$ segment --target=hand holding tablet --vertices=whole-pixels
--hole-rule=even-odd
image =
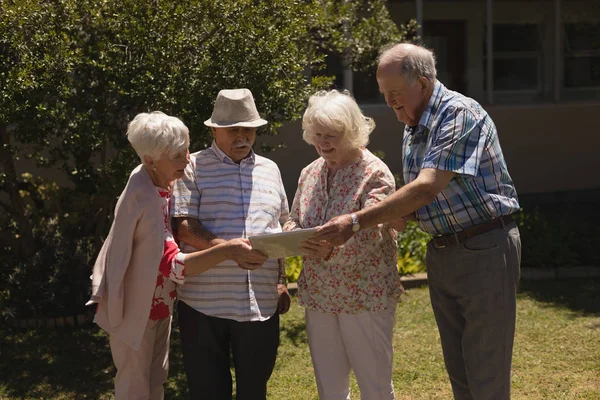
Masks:
[[[316,228],[310,228],[308,229],[303,229],[287,232],[261,235],[249,237],[253,249],[257,250],[267,255],[269,259],[283,258],[293,256],[302,255],[301,248],[302,242],[310,238],[316,230]]]

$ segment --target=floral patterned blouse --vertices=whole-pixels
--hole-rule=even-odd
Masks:
[[[398,302],[403,291],[397,267],[397,254],[396,233],[393,229],[380,226],[360,231],[343,245],[335,247],[328,260],[310,257],[303,257],[303,269],[298,281],[298,294],[300,305],[319,312],[337,314],[354,314],[366,311],[374,312],[386,309],[391,302]],[[321,226],[335,216],[354,212],[377,203],[395,191],[394,177],[387,166],[369,151],[364,149],[362,158],[338,170],[333,179],[329,192],[327,188],[328,168],[323,158],[319,158],[302,170],[292,207],[289,221],[284,226],[284,231]]]
[[[176,296],[176,284],[183,284],[185,280],[184,254],[180,252],[179,248],[173,237],[169,224],[170,214],[169,210],[170,204],[170,192],[158,187],[158,194],[161,198],[162,211],[165,225],[164,228],[164,246],[163,255],[159,267],[156,286],[153,299],[149,318],[152,320],[158,320],[169,317],[173,312],[174,303]]]

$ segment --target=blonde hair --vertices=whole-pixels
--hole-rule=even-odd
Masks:
[[[152,160],[160,159],[162,155],[166,153],[171,158],[181,152],[186,150],[189,146],[189,130],[182,121],[175,117],[169,116],[159,111],[155,111],[151,113],[140,113],[128,124],[127,137],[143,164],[145,156],[149,156]]]
[[[327,127],[338,132],[343,132],[343,139],[353,148],[365,148],[369,141],[369,136],[375,127],[374,119],[364,116],[357,103],[346,90],[342,92],[334,89],[330,91],[320,91],[311,96],[308,102],[308,106],[304,114],[302,122],[303,134],[303,139],[309,144],[314,145],[315,127],[318,125]]]

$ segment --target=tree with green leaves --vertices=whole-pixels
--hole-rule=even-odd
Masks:
[[[3,211],[0,221],[2,252],[9,255],[0,268],[0,316],[63,312],[78,309],[86,297],[89,268],[110,223],[111,212],[130,170],[139,162],[125,139],[126,125],[137,113],[158,110],[181,118],[190,129],[193,151],[209,146],[212,139],[202,123],[208,117],[217,92],[223,88],[246,87],[251,89],[270,125],[258,134],[275,134],[283,122],[299,118],[309,94],[331,85],[332,77],[323,74],[328,55],[342,56],[348,67],[358,70],[373,68],[379,48],[415,32],[397,27],[390,19],[384,1],[284,0],[254,1],[168,0],[140,2],[136,0],[108,0],[93,2],[83,0],[0,0],[0,207]],[[20,160],[29,159],[39,167],[59,170],[68,184],[59,186],[55,182],[19,170]]]

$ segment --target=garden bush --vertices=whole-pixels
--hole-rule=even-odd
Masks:
[[[600,266],[600,254],[597,250],[598,243],[600,243],[600,214],[592,208],[583,204],[566,206],[558,205],[534,206],[523,210],[515,216],[520,231],[522,246],[522,267],[530,267],[543,268],[577,266]]]
[[[426,250],[426,246],[430,236],[421,230],[416,223],[412,221],[407,224],[405,231],[398,234],[398,270],[401,275],[407,275],[426,271],[425,260]],[[288,282],[297,282],[302,268],[302,256],[288,257],[287,260],[288,266],[286,271],[287,273]]]
[[[192,132],[190,148],[195,152],[211,145],[212,137],[202,122],[209,116],[217,92],[224,88],[249,87],[269,123],[258,134],[276,134],[282,123],[299,119],[309,96],[319,89],[330,88],[335,80],[326,70],[328,56],[342,58],[346,67],[356,71],[375,70],[379,48],[416,33],[416,23],[401,29],[391,20],[384,0],[362,1],[216,1],[207,0],[193,1],[165,0],[161,2],[61,0],[0,0],[0,209],[0,249],[3,253],[0,275],[0,323],[12,318],[71,314],[86,299],[93,261],[111,224],[111,213],[131,171],[139,162],[126,139],[127,124],[137,113],[158,110],[181,118]],[[33,179],[31,165],[62,182],[60,192],[54,183]],[[56,189],[50,196],[44,192]]]

